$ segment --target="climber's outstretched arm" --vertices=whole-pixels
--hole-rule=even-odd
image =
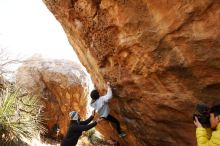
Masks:
[[[108,84],[107,94],[103,96],[99,97],[105,102],[108,102],[112,97],[112,90],[110,86]]]

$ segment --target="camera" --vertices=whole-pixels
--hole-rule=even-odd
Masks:
[[[197,117],[199,122],[201,123],[203,127],[208,128],[210,128],[210,119],[209,110],[210,110],[207,104],[202,103],[198,103],[196,107],[196,109],[197,113],[193,114],[193,119],[195,122],[195,117]]]

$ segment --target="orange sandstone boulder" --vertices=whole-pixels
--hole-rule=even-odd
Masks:
[[[119,142],[123,145],[138,146],[144,145],[151,146],[195,146],[195,127],[192,120],[192,115],[195,105],[199,101],[203,101],[212,105],[220,102],[220,0],[199,0],[195,1],[189,0],[178,1],[170,0],[44,0],[44,2],[57,19],[62,25],[72,46],[78,55],[81,61],[91,75],[97,89],[104,94],[105,86],[106,81],[110,81],[114,91],[114,98],[110,103],[111,113],[119,119],[125,132],[129,135]],[[118,139],[114,130],[107,122],[103,122],[98,130],[108,138]]]
[[[33,57],[25,61],[25,63],[19,68],[16,76],[17,80],[17,84],[26,89],[31,93],[39,97],[43,102],[44,106],[43,110],[46,121],[46,126],[48,130],[48,136],[51,136],[55,134],[56,124],[60,125],[60,131],[63,136],[66,132],[69,121],[69,112],[73,110],[78,111],[82,117],[85,117],[86,113],[87,98],[88,92],[88,84],[86,75],[80,66],[70,61],[64,60],[50,60],[37,57]]]

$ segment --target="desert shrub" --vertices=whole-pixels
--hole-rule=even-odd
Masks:
[[[44,118],[41,111],[43,107],[40,101],[37,97],[30,95],[26,92],[20,89],[17,89],[14,85],[9,85],[5,86],[7,87],[2,91],[2,93],[0,97],[0,143],[3,145],[16,145],[22,142],[22,138],[31,139],[31,138],[36,136],[40,133],[44,133],[45,129],[43,125]]]

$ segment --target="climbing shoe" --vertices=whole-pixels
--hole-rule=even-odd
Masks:
[[[120,135],[119,133],[119,137],[122,138],[126,136],[126,135],[123,131]]]

